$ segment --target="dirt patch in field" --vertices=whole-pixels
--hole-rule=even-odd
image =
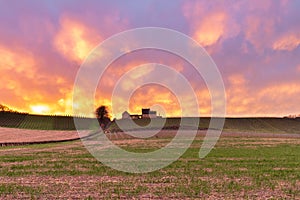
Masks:
[[[51,146],[42,147],[36,148],[32,148],[31,144],[22,148],[15,147],[0,149],[1,156],[2,155],[13,155],[26,152],[26,154],[30,154],[40,152],[46,152],[44,151],[50,152],[54,151],[57,152],[74,153],[76,153],[73,148],[79,148],[83,147],[81,141],[75,141],[71,143],[67,145],[66,145],[63,143],[52,144]]]
[[[36,130],[19,129],[11,128],[6,128],[0,127],[0,145],[11,144],[33,143],[44,142],[66,141],[70,140],[81,139],[76,131],[58,131]],[[263,138],[269,143],[268,139],[271,138],[280,140],[284,143],[288,142],[287,138],[300,138],[300,134],[282,134],[260,133],[243,133],[223,132],[220,137],[243,137],[248,138],[250,137]],[[117,143],[121,145],[124,143],[139,143],[143,141],[143,138],[136,138],[128,134],[121,132],[115,133],[107,133],[107,137]],[[153,137],[152,135],[153,140],[160,138],[166,138],[171,139],[177,134],[177,130],[162,130],[157,132]],[[197,139],[204,137],[208,131],[203,130],[199,130],[197,133]],[[183,130],[183,136],[191,136],[191,132],[187,130]],[[144,132],[140,131],[141,135],[144,137],[147,131]],[[88,130],[82,134],[88,135]],[[135,135],[138,135],[138,132],[135,132]],[[149,139],[151,143],[151,138]]]
[[[7,144],[12,143],[28,143],[54,141],[74,140],[79,138],[77,131],[56,131],[36,130],[19,129],[11,128],[6,128],[0,127],[0,144],[5,145],[7,142]]]

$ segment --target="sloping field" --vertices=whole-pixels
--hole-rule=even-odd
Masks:
[[[276,118],[225,118],[224,131],[234,132],[267,133],[291,133],[300,134],[300,119]],[[128,120],[118,120],[117,123],[112,124],[110,128],[111,130],[116,132],[120,131],[119,126],[124,127],[128,130],[132,130],[136,129],[136,126],[129,123]],[[137,125],[148,128],[161,128],[160,119],[153,119],[153,124],[152,122],[151,127],[147,127],[151,120],[143,119],[133,120]],[[180,124],[180,118],[167,118],[163,129],[177,129]],[[207,129],[209,126],[210,118],[200,118],[199,129]],[[186,118],[193,124],[196,118]],[[142,127],[137,129],[143,129]]]
[[[46,143],[53,142],[66,141],[75,140],[79,138],[77,131],[57,131],[35,130],[19,129],[11,128],[6,128],[0,127],[0,146],[15,145],[29,144],[36,143]]]
[[[279,118],[227,118],[224,127],[225,130],[232,131],[254,132],[260,132],[279,133],[300,133],[300,121],[299,119]]]
[[[226,118],[224,126],[224,131],[263,133],[295,133],[300,134],[300,119],[276,118]],[[26,129],[49,130],[75,130],[74,119],[70,116],[51,116],[33,115],[13,113],[8,113],[0,112],[0,127],[6,127]],[[158,119],[152,119],[151,125],[149,125],[150,121],[149,119],[140,119],[134,120],[135,124],[131,124],[126,120],[118,120],[111,124],[110,131],[115,132],[119,132],[123,130],[155,129],[165,129],[172,130],[176,129],[180,126],[181,118],[172,118],[162,119],[156,118]],[[82,118],[78,117],[76,118],[80,123],[79,129],[85,130],[95,126],[95,119],[89,118]],[[200,122],[197,127],[200,129],[207,129],[209,126],[210,118],[200,118]],[[185,128],[189,129],[189,124],[194,124],[199,118],[184,118],[188,122]],[[165,124],[161,124],[165,119]],[[122,130],[118,127],[122,127]]]
[[[22,114],[18,113],[0,112],[0,127],[4,127],[17,128],[26,129],[49,130],[76,130],[74,122],[74,118],[70,116],[56,116],[36,115]],[[82,130],[87,129],[89,129],[93,121],[91,118],[76,117],[76,118],[80,123],[80,127],[77,127]]]

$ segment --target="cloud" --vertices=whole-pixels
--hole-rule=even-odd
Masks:
[[[246,79],[244,75],[240,74],[233,74],[228,77],[229,82],[226,87],[227,99],[227,114],[230,116],[278,116],[290,113],[294,113],[298,103],[297,103],[300,99],[299,95],[300,91],[300,87],[298,82],[292,81],[284,83],[276,84],[277,85],[270,84],[263,86],[253,88],[249,80]]]
[[[2,75],[0,82],[0,87],[1,91],[0,98],[1,103],[7,104],[12,108],[20,111],[36,113],[39,109],[43,113],[47,114],[52,113],[64,113],[66,107],[59,106],[57,102],[58,99],[65,98],[66,88],[70,88],[69,83],[66,77],[58,74],[48,74],[41,64],[41,57],[35,55],[31,52],[21,47],[8,46],[0,45],[0,72]],[[41,109],[42,106],[48,109]]]
[[[8,71],[13,71],[17,73],[21,73],[25,76],[31,78],[33,78],[36,70],[35,61],[32,55],[24,50],[11,49],[3,46],[0,46],[0,63],[2,74],[6,74],[10,72]]]
[[[273,49],[276,50],[284,50],[291,51],[298,47],[300,44],[300,34],[292,33],[291,34],[287,34],[283,36],[276,40],[273,44]]]
[[[227,100],[227,114],[232,116],[233,115],[240,115],[244,113],[248,113],[250,105],[253,100],[254,97],[250,95],[250,91],[248,87],[247,86],[247,81],[245,78],[243,74],[233,74],[228,77],[229,84],[226,88]]]
[[[282,84],[276,85],[271,85],[263,89],[257,94],[262,97],[266,96],[271,99],[277,99],[274,97],[284,98],[288,98],[288,99],[297,94],[299,94],[300,90],[300,85],[297,83],[286,83]],[[299,100],[299,97],[298,98]]]
[[[299,44],[299,27],[297,24],[296,19],[297,17],[296,10],[292,8],[298,6],[296,2],[281,0],[283,1],[274,1],[268,0],[266,1],[255,2],[247,1],[243,1],[241,5],[242,10],[247,14],[241,15],[241,24],[242,24],[246,40],[251,43],[259,54],[263,54],[265,50],[271,49],[276,50],[286,50],[290,51],[296,48]]]
[[[120,77],[119,78],[117,83],[113,86],[114,92],[112,99],[112,104],[114,112],[122,113],[123,111],[128,110],[129,99],[127,99],[129,94],[134,100],[134,106],[137,108],[133,111],[140,110],[143,106],[149,107],[158,104],[162,107],[167,111],[166,115],[171,117],[173,113],[178,113],[172,116],[180,116],[180,107],[178,111],[178,106],[174,106],[173,104],[177,98],[179,98],[185,109],[191,111],[187,113],[193,113],[192,111],[197,109],[192,102],[189,95],[190,90],[186,86],[183,78],[179,74],[177,70],[171,70],[171,68],[167,67],[158,66],[157,64],[148,64],[133,68]],[[175,100],[171,97],[175,95],[171,95],[171,91],[177,94]],[[138,95],[138,98],[134,98],[132,96]],[[193,106],[191,109],[189,105]]]
[[[72,89],[75,76],[80,64],[90,50],[103,40],[102,33],[106,36],[124,29],[126,20],[119,18],[118,13],[111,10],[106,10],[105,6],[94,6],[99,12],[91,12],[79,15],[73,10],[81,9],[85,10],[84,6],[77,3],[65,5],[55,2],[55,11],[46,3],[35,3],[31,6],[25,5],[20,7],[26,7],[26,12],[13,3],[0,7],[0,21],[3,26],[0,36],[0,73],[2,74],[0,82],[0,102],[8,105],[12,108],[21,111],[37,113],[41,112],[45,114],[72,114]],[[99,19],[98,13],[105,15]],[[80,6],[76,8],[75,4]]]
[[[183,3],[183,14],[186,18],[189,25],[189,29],[191,36],[195,39],[211,53],[224,50],[219,46],[228,40],[243,36],[243,41],[240,43],[244,45],[245,54],[249,52],[245,45],[248,41],[260,55],[265,49],[272,48],[274,40],[278,40],[279,33],[286,30],[292,30],[293,33],[298,32],[297,26],[293,19],[295,17],[293,13],[289,11],[293,5],[291,2],[281,1],[276,2],[274,1],[267,0],[259,2],[245,1],[229,2],[217,2],[187,1]]]
[[[224,5],[214,5],[215,9],[212,9],[203,2],[192,2],[188,1],[183,6],[183,13],[187,20],[190,25],[191,33],[194,39],[204,46],[209,46],[213,45],[217,43],[221,40],[227,39],[235,36],[240,32],[239,27],[233,18],[228,14],[228,10],[224,9]]]
[[[227,17],[225,13],[214,13],[210,14],[204,19],[202,21],[199,25],[194,34],[194,38],[201,44],[204,46],[209,46],[214,44],[221,38],[224,33],[225,29],[225,23],[226,17]]]
[[[141,113],[141,109],[144,108],[149,108],[155,105],[159,105],[161,107],[166,111],[165,115],[168,116],[181,116],[181,111],[179,103],[177,97],[168,89],[162,86],[158,85],[147,85],[142,87],[135,91],[133,95],[131,97],[129,104],[129,111],[133,113]]]
[[[89,53],[97,44],[97,43],[101,41],[99,34],[95,31],[81,23],[65,16],[60,19],[60,25],[61,27],[59,31],[56,35],[54,41],[54,45],[59,52],[68,59],[80,63],[84,60]]]
[[[271,39],[273,38],[274,30],[274,19],[270,18],[266,18],[262,16],[258,15],[251,15],[247,17],[246,16],[245,25],[245,39],[251,43],[255,47],[258,52],[260,52],[267,47],[271,46]]]
[[[258,99],[256,107],[257,112],[264,113],[269,113],[273,115],[275,115],[281,113],[285,113],[285,115],[292,113],[293,114],[295,114],[299,111],[297,110],[300,98],[299,95],[300,91],[300,87],[299,82],[286,82],[288,83],[283,83],[276,85],[270,85],[263,88],[257,93]]]

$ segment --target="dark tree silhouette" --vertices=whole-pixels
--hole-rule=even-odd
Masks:
[[[7,107],[7,106],[0,104],[0,112],[12,112],[12,110]]]
[[[98,107],[95,112],[96,116],[100,126],[103,130],[105,130],[110,126],[111,122],[109,113],[106,106],[102,105],[103,106]]]
[[[101,105],[103,106],[98,107],[95,112],[96,113],[96,117],[99,119],[104,119],[105,117],[109,118],[109,114],[107,108],[108,107]]]

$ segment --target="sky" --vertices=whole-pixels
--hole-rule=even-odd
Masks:
[[[291,114],[300,114],[300,12],[300,1],[294,0],[276,0],[208,1],[174,0],[170,1],[144,0],[81,1],[75,0],[32,0],[20,1],[14,0],[8,1],[0,0],[0,104],[6,105],[15,110],[37,114],[72,114],[72,104],[73,88],[76,75],[81,65],[92,49],[111,36],[133,28],[152,27],[162,27],[178,31],[189,36],[199,43],[208,53],[216,64],[224,81],[226,96],[226,115],[235,117],[242,116],[283,116]],[[136,52],[132,52],[120,58],[110,65],[104,77],[99,83],[99,88],[95,95],[95,106],[105,104],[111,109],[111,93],[114,88],[114,84],[127,72],[142,64],[154,62],[171,66],[186,77],[192,85],[199,102],[199,107],[189,109],[198,109],[201,114],[209,115],[211,111],[211,105],[209,92],[202,79],[196,75],[189,63],[167,52],[151,50],[143,50]],[[150,107],[157,110],[164,116],[181,116],[180,103],[177,97],[167,88],[157,85],[143,85],[135,91],[126,105],[131,113],[140,113],[141,107]],[[124,103],[120,100],[114,106],[113,116],[119,117],[124,109]],[[155,71],[136,71],[145,78],[151,76],[156,76]]]

